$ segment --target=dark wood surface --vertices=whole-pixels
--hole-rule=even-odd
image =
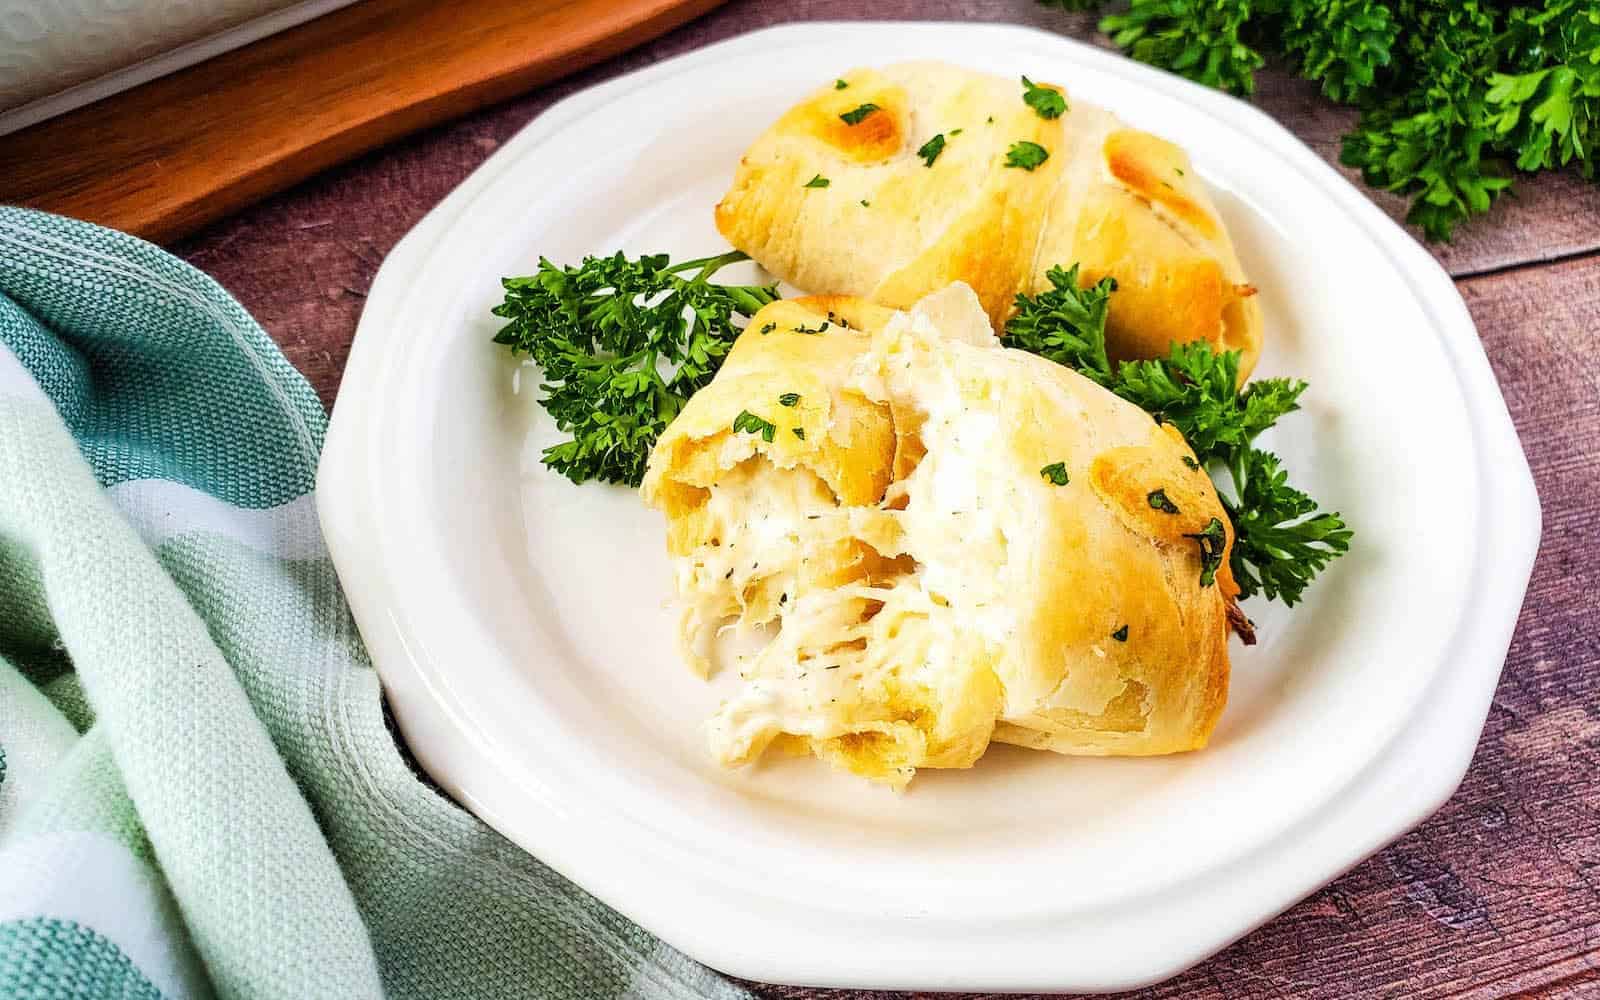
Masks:
[[[497,0],[452,4],[424,0],[367,0],[0,139],[0,201],[64,213],[163,242],[177,237],[368,149],[563,76],[676,27],[716,5],[720,0]]]
[[[1600,599],[1600,266],[1600,187],[1562,174],[1521,183],[1518,197],[1462,231],[1453,245],[1429,247],[1456,278],[1477,324],[1531,462],[1544,508],[1544,540],[1501,682],[1472,766],[1454,798],[1419,828],[1227,950],[1174,980],[1136,995],[1142,998],[1600,997]],[[218,278],[261,320],[330,405],[368,285],[389,247],[477,164],[553,100],[600,80],[756,27],[788,20],[905,17],[1013,21],[1092,39],[1092,18],[1043,9],[1026,0],[733,0],[727,6],[646,46],[570,78],[362,158],[227,219],[180,245],[179,252]],[[1283,73],[1263,72],[1256,102],[1331,160],[1350,115]],[[758,985],[765,998],[873,997]],[[1376,196],[1387,211],[1400,213],[1397,199]]]

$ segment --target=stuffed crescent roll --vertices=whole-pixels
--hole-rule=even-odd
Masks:
[[[1227,568],[1228,521],[1208,477],[1177,432],[1066,368],[1000,344],[974,291],[955,284],[900,314],[845,296],[774,302],[753,318],[713,382],[692,399],[656,444],[643,485],[644,496],[665,512],[688,659],[705,670],[710,633],[730,621],[762,630],[771,640],[741,663],[741,686],[707,725],[712,753],[728,766],[751,762],[773,747],[812,754],[873,780],[902,787],[920,767],[968,767],[996,740],[1072,754],[1162,754],[1204,746],[1227,699],[1229,608],[1235,589]]]
[[[714,217],[723,237],[781,278],[809,292],[856,295],[900,309],[958,279],[972,287],[995,328],[1001,330],[1018,294],[1048,289],[1047,270],[1077,262],[1085,285],[1111,275],[1119,284],[1106,329],[1112,360],[1164,356],[1172,343],[1209,342],[1218,350],[1241,351],[1241,380],[1248,376],[1261,350],[1260,309],[1210,196],[1182,149],[1153,135],[1124,127],[1111,113],[1037,84],[1030,104],[1018,82],[937,63],[908,63],[853,71],[821,88],[784,113],[745,153]]]

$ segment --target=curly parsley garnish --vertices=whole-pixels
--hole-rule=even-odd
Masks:
[[[1325,97],[1359,110],[1360,118],[1343,138],[1341,162],[1359,169],[1366,183],[1410,200],[1408,219],[1430,239],[1448,239],[1457,224],[1489,210],[1521,174],[1578,166],[1584,176],[1593,180],[1600,156],[1600,22],[1593,0],[1543,0],[1532,2],[1338,0],[1131,0],[1098,24],[1116,46],[1133,56],[1207,85],[1240,94],[1252,93],[1255,71],[1273,58],[1320,85]],[[1045,0],[1076,9],[1100,5],[1096,0]]]
[[[1053,88],[1036,85],[1024,75],[1020,78],[1024,88],[1023,101],[1042,119],[1051,120],[1059,118],[1068,108],[1064,95],[1060,91]]]
[[[924,160],[925,167],[931,167],[944,149],[946,142],[944,134],[936,134],[918,149],[916,155]]]
[[[1050,153],[1041,145],[1028,141],[1018,141],[1011,144],[1008,150],[1005,166],[1009,168],[1020,168],[1031,172],[1046,161]]]
[[[1315,500],[1289,484],[1277,457],[1268,451],[1250,448],[1239,451],[1229,469],[1239,495],[1236,500],[1222,494],[1221,499],[1235,525],[1234,555],[1230,563],[1237,583],[1245,593],[1263,592],[1269,599],[1281,597],[1292,606],[1312,579],[1333,559],[1347,551],[1353,533],[1337,513],[1321,513]]]
[[[879,106],[873,103],[863,103],[855,108],[839,115],[840,119],[850,126],[857,125],[874,112],[881,110]]]
[[[1115,281],[1108,277],[1089,287],[1079,287],[1078,268],[1054,268],[1046,274],[1052,287],[1034,296],[1020,296],[1005,332],[1006,343],[1065,365],[1180,430],[1198,459],[1183,456],[1185,465],[1197,470],[1212,462],[1227,470],[1233,491],[1218,490],[1236,534],[1229,565],[1244,598],[1259,593],[1292,605],[1299,601],[1306,586],[1331,560],[1347,551],[1352,534],[1339,514],[1320,512],[1315,501],[1289,484],[1275,457],[1254,447],[1255,437],[1296,408],[1307,383],[1283,378],[1259,379],[1238,390],[1238,353],[1215,353],[1208,343],[1174,345],[1165,359],[1112,364],[1106,355],[1105,324]],[[1218,567],[1206,565],[1206,547],[1215,541],[1219,553],[1226,537],[1212,534],[1202,541],[1202,580],[1209,585]],[[1152,493],[1151,506],[1165,499]]]
[[[543,370],[542,404],[569,439],[544,450],[543,463],[577,483],[592,479],[638,486],[656,439],[693,393],[708,384],[739,333],[735,318],[746,320],[779,296],[775,287],[712,284],[710,277],[724,266],[749,259],[744,253],[735,252],[672,264],[667,255],[588,257],[578,266],[559,267],[543,257],[535,275],[503,278],[504,300],[491,312],[508,321],[493,340],[529,357]]]

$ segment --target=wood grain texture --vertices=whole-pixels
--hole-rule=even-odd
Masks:
[[[1458,794],[1420,828],[1212,959],[1168,983],[1133,995],[1145,1000],[1268,998],[1600,997],[1600,612],[1600,306],[1600,189],[1563,174],[1521,185],[1521,197],[1462,231],[1455,245],[1429,248],[1458,277],[1530,459],[1544,506],[1544,541],[1499,689],[1471,768]],[[1090,38],[1092,19],[1040,8],[1028,0],[774,0],[734,0],[711,15],[601,66],[341,167],[217,225],[180,247],[180,252],[218,278],[254,312],[330,405],[366,288],[388,248],[491,151],[552,101],[604,78],[754,27],[786,20],[907,17],[1019,21]],[[1325,156],[1334,157],[1347,116],[1300,82],[1266,71],[1256,101]],[[754,986],[760,996],[790,1000],[883,999],[910,994],[864,994]]]
[[[0,139],[0,200],[84,218],[165,242],[374,146],[517,93],[637,44],[706,11],[721,0],[489,0],[444,4],[424,0],[366,0],[253,44]]]

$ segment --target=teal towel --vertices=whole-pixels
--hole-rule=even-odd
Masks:
[[[383,722],[379,688],[340,591],[315,518],[314,475],[326,421],[315,395],[248,314],[209,278],[150,244],[117,232],[40,213],[0,207],[0,997],[512,998],[747,997],[744,992],[630,924],[420,782],[404,764]]]

